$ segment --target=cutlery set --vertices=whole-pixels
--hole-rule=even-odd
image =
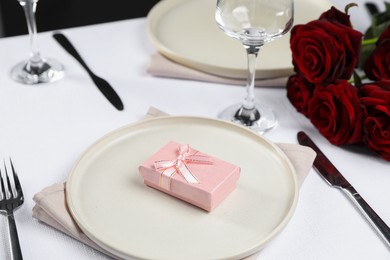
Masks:
[[[356,190],[331,162],[305,132],[301,131],[297,134],[298,143],[311,148],[315,151],[317,155],[312,166],[329,185],[342,191],[354,204],[360,212],[379,235],[386,245],[390,248],[390,228],[370,206]],[[4,162],[4,170],[0,170],[0,212],[6,215],[8,222],[11,252],[11,258],[14,260],[19,260],[23,259],[18,236],[14,213],[24,202],[24,198],[22,188],[12,160],[10,158],[8,163]],[[70,41],[64,34],[57,32],[52,36],[65,50],[77,60],[86,71],[96,86],[107,99],[116,109],[120,111],[124,109],[123,102],[114,89],[106,80],[98,76],[91,70]],[[368,2],[364,5],[372,16],[378,12],[378,8],[374,3]]]

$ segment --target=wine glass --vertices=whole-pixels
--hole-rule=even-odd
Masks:
[[[271,108],[263,104],[257,103],[255,100],[254,88],[256,65],[257,58],[260,48],[265,44],[287,33],[291,28],[293,24],[294,10],[294,0],[217,0],[215,16],[216,21],[221,30],[227,35],[239,40],[243,45],[247,52],[248,68],[248,72],[246,88],[246,96],[241,103],[230,106],[219,114],[219,118],[225,119],[248,127],[253,130],[261,134],[274,127],[277,123],[276,118]],[[275,56],[275,59],[279,58]]]
[[[38,0],[17,0],[22,7],[23,7],[27,22],[28,30],[30,38],[30,57],[27,61],[22,61],[12,68],[11,73],[11,78],[18,82],[26,84],[34,84],[52,82],[62,78],[64,74],[64,69],[62,64],[55,60],[51,59],[46,59],[42,58],[38,49],[36,40],[37,34],[35,15],[36,8]]]

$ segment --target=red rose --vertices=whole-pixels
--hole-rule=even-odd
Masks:
[[[390,78],[390,26],[384,31],[383,31],[376,43],[376,47],[367,59],[364,65],[364,70],[368,78],[372,80],[384,80],[382,79],[389,80]]]
[[[370,150],[371,150],[386,160],[390,161],[390,80],[378,81],[380,82],[369,83],[362,86],[360,90],[361,94],[361,102],[364,106],[367,115],[364,121],[364,126],[367,134],[366,143]]]
[[[290,47],[292,51],[292,62],[296,73],[304,77],[312,83],[318,84],[334,82],[339,79],[350,79],[354,69],[358,62],[361,47],[362,37],[362,33],[353,29],[349,26],[345,25],[345,21],[341,22],[330,14],[322,19],[312,21],[306,24],[294,26],[291,31],[290,43]],[[331,11],[336,13],[341,12],[336,10]]]
[[[320,132],[324,136],[333,144],[337,145],[358,143],[362,141],[362,122],[363,112],[359,100],[356,87],[343,80],[334,84],[330,84],[326,86],[316,85],[311,99],[309,102],[308,114],[312,123]]]
[[[322,19],[337,23],[340,23],[351,28],[352,28],[352,25],[350,20],[350,16],[343,12],[340,12],[338,9],[333,6],[330,9],[322,14],[321,15],[319,19],[321,20]]]
[[[390,25],[383,31],[377,41],[375,47],[366,60],[366,49],[361,53],[363,34],[353,29],[349,15],[332,7],[317,19],[306,24],[294,26],[291,31],[290,45],[295,75],[290,76],[287,82],[287,97],[296,110],[305,115],[326,139],[334,145],[353,144],[363,145],[384,159],[390,161]],[[356,87],[348,82],[351,78],[361,56],[364,60],[364,71],[369,79],[376,82],[362,84],[360,77],[353,77],[356,81]],[[346,5],[346,9],[357,4]]]
[[[287,96],[291,103],[296,109],[299,112],[307,116],[308,102],[312,95],[313,89],[313,84],[310,83],[305,80],[306,79],[297,75],[293,75],[291,76],[290,76],[287,82]]]

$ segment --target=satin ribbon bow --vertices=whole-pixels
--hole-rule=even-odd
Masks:
[[[208,164],[213,164],[213,161],[211,157],[207,156],[194,154],[190,155],[190,147],[187,143],[187,145],[181,145],[178,149],[179,154],[177,158],[173,160],[165,160],[155,161],[154,166],[157,171],[161,172],[160,178],[159,185],[162,186],[163,176],[166,176],[169,180],[167,189],[170,190],[170,179],[175,173],[179,173],[188,183],[200,183],[198,179],[194,176],[187,166],[187,163]]]

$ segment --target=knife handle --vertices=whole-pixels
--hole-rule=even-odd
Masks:
[[[342,189],[354,203],[368,221],[372,226],[378,233],[384,241],[389,248],[390,246],[390,229],[389,227],[369,205],[361,196],[352,186],[348,186],[350,187],[342,188]]]

